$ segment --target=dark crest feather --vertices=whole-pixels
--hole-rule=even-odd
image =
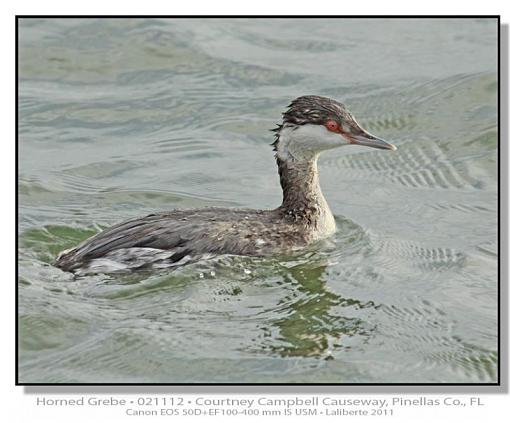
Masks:
[[[272,148],[273,146],[273,151],[277,151],[277,147],[279,139],[279,137],[281,129],[284,126],[281,124],[277,124],[277,127],[270,130],[270,131],[275,132],[274,137],[275,135],[275,139],[273,143],[271,143]]]

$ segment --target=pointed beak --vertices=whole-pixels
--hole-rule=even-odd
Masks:
[[[366,146],[380,149],[393,150],[397,150],[396,146],[380,138],[374,136],[365,131],[360,128],[362,130],[355,134],[349,134],[348,137],[351,144]]]
[[[397,147],[390,143],[369,133],[361,127],[351,115],[351,120],[347,126],[341,134],[352,144],[366,146],[380,149],[393,150],[397,150]]]

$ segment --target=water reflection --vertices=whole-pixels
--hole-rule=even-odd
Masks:
[[[367,334],[365,322],[359,318],[349,317],[338,313],[337,307],[348,306],[366,307],[374,304],[370,302],[363,304],[359,300],[351,298],[345,298],[331,291],[327,286],[326,264],[311,268],[309,264],[302,264],[289,269],[284,279],[295,286],[295,291],[281,301],[285,306],[285,316],[271,322],[271,327],[263,329],[268,334],[276,328],[279,334],[264,348],[283,357],[313,357],[331,359],[343,348],[343,338],[348,336],[363,335]]]

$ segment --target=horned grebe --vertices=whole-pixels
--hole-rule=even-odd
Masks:
[[[151,214],[118,224],[86,240],[76,247],[60,253],[55,262],[56,266],[64,270],[79,273],[105,273],[146,268],[159,268],[180,265],[208,255],[228,254],[254,256],[266,256],[290,252],[332,235],[336,230],[334,218],[320,188],[317,167],[318,156],[323,151],[350,144],[360,145],[389,150],[397,150],[395,146],[366,132],[359,125],[343,104],[329,98],[318,96],[303,96],[292,101],[283,115],[283,120],[274,131],[276,140],[273,144],[283,193],[282,205],[273,210],[214,208],[179,210]]]

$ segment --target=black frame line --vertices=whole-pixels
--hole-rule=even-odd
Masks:
[[[340,387],[344,386],[397,387],[426,387],[430,386],[439,387],[463,386],[472,387],[499,387],[507,389],[502,383],[501,374],[501,352],[502,348],[501,329],[501,269],[502,265],[501,252],[501,106],[501,15],[495,15],[326,15],[228,15],[222,14],[214,15],[120,15],[15,15],[15,185],[15,316],[15,386],[37,387],[96,386],[138,386],[142,387],[151,386],[178,387],[182,386],[195,387],[226,386],[256,386],[275,387],[279,386],[294,387]],[[498,123],[498,163],[497,167],[498,189],[498,220],[498,344],[498,382],[468,383],[332,383],[209,383],[205,382],[191,383],[132,383],[128,382],[112,383],[36,383],[19,381],[19,352],[18,345],[19,341],[18,312],[19,300],[18,283],[19,273],[18,269],[19,227],[18,179],[19,173],[19,134],[18,130],[19,84],[18,54],[19,42],[19,19],[63,19],[117,19],[136,18],[147,19],[151,18],[176,19],[287,19],[320,19],[324,18],[335,19],[473,19],[497,19],[498,31],[497,83],[498,89],[497,97]]]

